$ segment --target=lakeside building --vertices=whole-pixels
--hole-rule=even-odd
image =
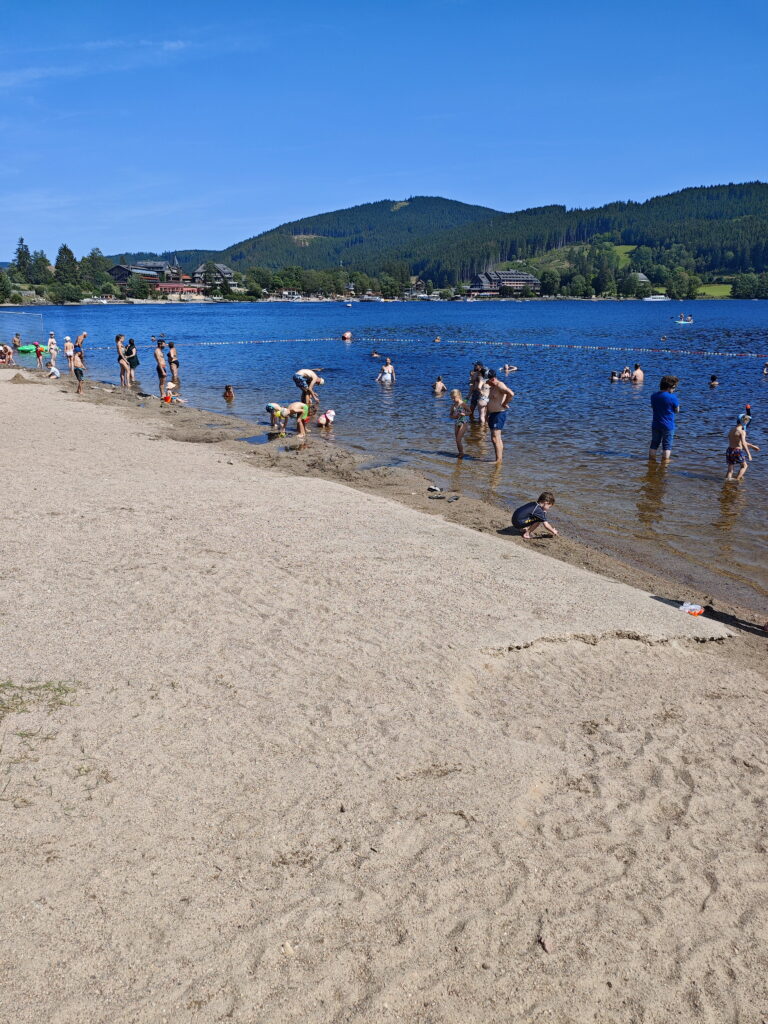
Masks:
[[[159,275],[156,270],[148,269],[139,265],[123,265],[119,264],[112,267],[107,271],[116,283],[122,285],[128,284],[132,278],[137,277],[155,285],[159,282]]]
[[[210,283],[217,284],[227,283],[231,288],[235,284],[234,277],[234,272],[226,265],[219,263],[213,263],[211,264],[201,263],[192,275],[192,279],[195,284],[201,285]],[[210,274],[213,278],[212,282],[206,281],[206,267],[210,267]]]
[[[156,285],[156,291],[163,294],[184,296],[197,295],[203,295],[206,289],[202,286],[189,283],[189,278],[185,281],[173,281],[161,282]]]
[[[540,280],[534,276],[526,272],[510,270],[500,271],[489,270],[476,276],[471,283],[469,291],[471,295],[497,296],[502,287],[510,288],[517,292],[527,289],[536,294],[540,294],[541,286]]]
[[[136,261],[132,266],[157,273],[158,277],[161,281],[190,281],[191,279],[189,275],[184,274],[175,254],[172,261],[164,260],[142,260]]]

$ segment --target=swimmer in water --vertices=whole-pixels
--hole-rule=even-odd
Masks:
[[[377,351],[373,350],[370,354],[372,358],[378,359],[382,358],[380,354]]]
[[[505,364],[502,368],[502,373],[508,374],[512,372],[516,372],[519,368],[515,365],[509,364]]]
[[[610,380],[611,383],[616,382],[619,380],[619,376],[617,372],[615,371],[611,371]]]
[[[231,385],[226,385],[223,392],[223,397],[225,401],[230,402],[235,399],[235,393]]]
[[[389,357],[386,357],[384,365],[382,366],[379,374],[375,380],[384,384],[395,383],[396,379],[395,369]]]
[[[447,388],[443,381],[441,376],[438,376],[433,385],[433,393],[437,396],[444,394],[447,390]]]
[[[709,386],[712,390],[713,389],[719,386],[719,382],[716,375],[711,375]]]

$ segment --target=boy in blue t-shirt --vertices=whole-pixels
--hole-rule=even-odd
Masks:
[[[512,523],[515,528],[521,531],[523,539],[530,539],[534,532],[541,527],[554,537],[558,535],[558,530],[549,523],[547,515],[548,511],[555,503],[554,495],[550,492],[543,492],[535,502],[530,502],[516,509],[512,517]]]
[[[675,414],[680,411],[678,401],[674,394],[679,382],[677,377],[668,374],[660,380],[660,390],[654,393],[650,400],[653,412],[652,429],[652,435],[649,453],[649,457],[654,459],[660,444],[662,448],[662,461],[670,459],[675,427]]]

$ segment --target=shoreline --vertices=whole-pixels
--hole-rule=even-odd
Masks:
[[[251,299],[242,298],[230,299],[201,297],[182,299],[171,298],[161,299],[115,299],[104,303],[84,300],[76,302],[53,303],[49,302],[0,303],[0,309],[34,308],[38,307],[51,308],[91,306],[105,305],[110,306],[155,305],[170,307],[194,305],[221,305],[243,303],[250,304],[273,303],[346,304],[349,300],[342,298],[308,297],[297,299],[271,298]],[[392,299],[352,300],[355,304],[388,303],[394,302],[426,304],[430,303],[497,302],[643,302],[648,300],[634,296],[594,296],[590,297],[550,295],[546,296],[512,297],[491,296],[451,299]],[[732,296],[699,295],[694,299],[670,299],[666,301],[683,303],[730,300]],[[751,299],[738,299],[734,301],[768,301]]]
[[[449,519],[462,504],[428,499],[417,474],[361,468],[352,454],[320,444],[280,452],[234,440],[246,422],[116,395],[106,385],[87,387],[84,401],[57,382],[1,371],[7,489],[2,540],[4,641],[0,653],[2,807],[0,833],[10,885],[0,913],[0,1016],[22,1024],[51,1020],[283,1022],[287,1024],[482,1024],[544,1016],[562,1022],[689,1019],[693,995],[703,1024],[747,1016],[765,999],[761,908],[765,899],[764,813],[768,792],[766,639],[746,624],[685,615],[664,597],[551,558],[483,524],[479,502],[461,523]]]
[[[573,516],[565,517],[566,530],[555,539],[542,535],[524,543],[510,526],[510,511],[498,505],[447,488],[445,495],[460,494],[459,502],[430,499],[427,489],[432,481],[416,468],[386,465],[386,460],[370,452],[356,453],[314,428],[305,447],[293,432],[284,439],[268,441],[269,428],[262,423],[193,406],[165,406],[153,395],[145,400],[108,382],[86,379],[86,391],[81,398],[147,416],[154,413],[172,439],[221,445],[235,452],[247,451],[249,459],[256,465],[301,476],[331,479],[364,492],[387,497],[420,512],[468,527],[486,535],[507,537],[566,564],[588,569],[601,576],[649,591],[678,604],[688,601],[709,608],[708,614],[725,621],[763,623],[768,617],[768,609],[761,607],[756,593],[753,605],[730,593],[728,578],[716,577],[703,582],[694,569],[677,563],[674,572],[667,576],[630,541],[608,543]],[[53,382],[33,369],[20,368],[33,382],[55,387],[68,378]]]

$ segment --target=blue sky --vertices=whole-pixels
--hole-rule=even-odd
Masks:
[[[614,2],[484,5],[461,0],[375,3],[343,2],[239,5],[81,2],[5,4],[0,42],[0,259],[10,259],[19,234],[52,257],[63,240],[80,256],[96,244],[106,252],[225,246],[297,217],[384,198],[439,195],[508,210],[552,203],[595,206],[614,199],[642,199],[692,185],[768,178],[765,47],[768,36],[768,6],[760,2]]]

